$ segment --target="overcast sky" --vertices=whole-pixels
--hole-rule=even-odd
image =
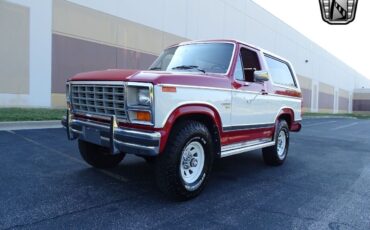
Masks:
[[[330,25],[323,21],[321,17],[319,2],[318,0],[253,0],[258,4],[294,28],[301,33],[321,46],[359,72],[370,79],[370,0],[359,0],[357,12],[355,21],[347,25]]]

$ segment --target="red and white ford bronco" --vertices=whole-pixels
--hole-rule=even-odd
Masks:
[[[89,164],[98,168],[110,168],[119,164],[126,154],[134,154],[156,163],[156,183],[164,193],[179,199],[189,199],[199,194],[205,186],[211,172],[213,160],[262,148],[263,161],[269,165],[282,165],[288,154],[290,131],[299,131],[301,127],[301,118],[302,94],[294,71],[290,63],[282,58],[253,46],[235,40],[211,40],[186,42],[166,48],[147,71],[133,70],[110,70],[81,73],[74,76],[67,82],[66,96],[68,109],[67,115],[62,122],[67,129],[68,139],[78,139],[79,149],[83,159]]]

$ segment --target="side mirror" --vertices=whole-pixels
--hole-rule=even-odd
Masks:
[[[268,81],[270,77],[269,78],[269,73],[266,71],[254,71],[254,81],[257,82],[263,82]]]

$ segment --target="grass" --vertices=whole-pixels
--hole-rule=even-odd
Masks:
[[[66,111],[65,109],[58,109],[36,108],[0,108],[0,122],[11,121],[33,121],[54,120],[61,120]]]
[[[328,113],[310,113],[306,112],[302,115],[305,117],[312,117],[323,116],[340,117],[349,117],[361,119],[370,119],[370,113],[340,113],[336,114]]]
[[[65,115],[66,109],[58,109],[36,108],[0,108],[0,122],[11,121],[32,121],[55,120],[59,120]],[[355,113],[351,114],[345,113],[334,114],[328,113],[310,113],[306,112],[303,117],[331,116],[332,117],[352,117],[360,119],[370,119],[370,113],[365,114]]]

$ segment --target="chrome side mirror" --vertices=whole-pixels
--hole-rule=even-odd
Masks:
[[[270,78],[269,73],[266,71],[254,71],[254,81],[257,82],[264,82],[269,80]]]

